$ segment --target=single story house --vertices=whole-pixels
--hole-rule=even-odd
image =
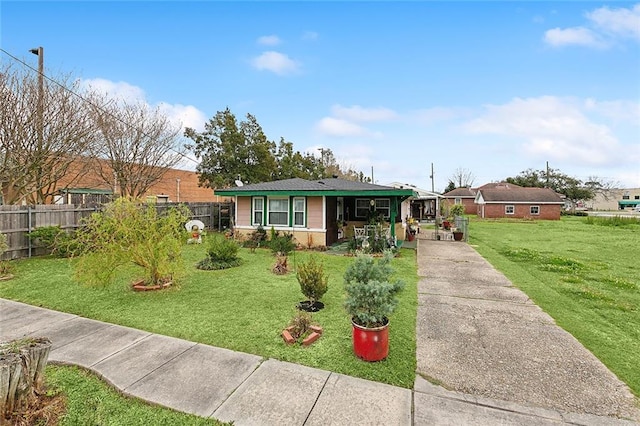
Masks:
[[[478,216],[482,218],[529,218],[553,220],[559,220],[564,201],[556,192],[548,188],[521,187],[517,185],[506,183],[502,183],[483,188],[478,188],[475,200]]]
[[[447,192],[442,195],[446,201],[452,205],[455,204],[462,204],[465,208],[464,214],[475,214],[477,211],[477,207],[475,201],[477,189],[466,187],[460,187]]]
[[[215,194],[219,196],[233,197],[236,205],[235,212],[234,228],[237,234],[247,236],[260,227],[293,233],[294,237],[300,244],[311,247],[316,246],[328,246],[338,241],[340,237],[347,237],[353,235],[353,226],[362,226],[370,215],[375,212],[391,224],[390,231],[392,237],[404,238],[399,205],[406,199],[417,194],[411,189],[403,189],[335,178],[312,180],[294,178],[283,180],[246,185],[224,189],[216,189]]]

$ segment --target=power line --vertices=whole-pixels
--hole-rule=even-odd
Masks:
[[[126,126],[137,131],[148,138],[150,141],[154,138],[143,130],[138,128],[125,121],[94,103],[88,99],[70,89],[64,85],[49,77],[43,72],[42,73],[43,78],[73,95],[114,119],[120,122]],[[0,47],[0,51],[25,67],[39,74],[39,71],[20,59]],[[169,149],[185,159],[191,161],[196,164],[199,164],[199,161],[169,146]]]

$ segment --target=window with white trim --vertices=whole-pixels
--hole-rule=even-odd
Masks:
[[[461,197],[456,197],[455,200],[455,202],[453,203],[458,204],[462,204],[462,200]]]
[[[286,198],[268,198],[268,225],[288,225],[289,205],[289,200]]]
[[[252,225],[263,225],[264,209],[264,197],[255,197],[252,199],[253,203],[253,212]]]
[[[509,215],[513,215],[515,212],[515,206],[513,205],[505,205],[505,214]]]
[[[301,227],[305,226],[306,199],[303,197],[294,197],[293,200],[293,226],[297,226]]]
[[[540,210],[539,206],[530,206],[530,214],[533,215],[538,215],[540,214]]]
[[[375,210],[380,213],[381,213],[384,218],[388,219],[390,216],[390,199],[376,199],[375,202]]]

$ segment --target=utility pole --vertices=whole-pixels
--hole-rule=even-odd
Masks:
[[[432,191],[430,192],[435,192],[434,183],[434,167],[432,162],[431,165],[431,175],[429,176],[431,180],[431,187]]]
[[[30,49],[29,52],[38,56],[38,88],[37,111],[37,148],[38,156],[42,154],[44,142],[44,125],[43,121],[44,107],[44,51],[43,47],[37,47],[39,48]],[[40,180],[42,172],[39,167],[37,171],[38,175],[36,179]],[[38,200],[38,202],[44,202],[44,200]],[[38,195],[36,198],[40,198]]]
[[[322,178],[326,177],[325,176],[325,168],[324,159],[325,149],[323,148],[318,148],[318,149],[321,153],[321,163],[323,168],[322,173]]]
[[[546,187],[549,188],[549,181],[550,177],[549,168],[549,164],[547,160],[546,165]]]

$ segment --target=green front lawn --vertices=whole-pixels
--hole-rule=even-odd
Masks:
[[[279,334],[296,312],[295,304],[305,299],[293,272],[280,277],[270,272],[275,260],[270,251],[258,249],[254,254],[245,249],[239,250],[243,263],[240,267],[218,271],[197,270],[194,265],[205,257],[206,243],[199,245],[187,245],[184,251],[186,270],[179,289],[140,293],[131,291],[129,284],[134,277],[132,270],[120,273],[115,283],[105,287],[86,287],[75,281],[69,259],[35,258],[16,262],[15,278],[0,283],[0,297],[75,314],[85,317],[215,346],[301,364],[407,388],[412,388],[415,376],[415,332],[417,301],[417,274],[415,251],[405,249],[392,263],[399,277],[407,283],[398,308],[391,318],[389,358],[381,362],[369,363],[357,359],[352,352],[351,323],[343,307],[343,274],[353,258],[315,252],[322,260],[329,275],[329,288],[322,300],[326,307],[312,316],[325,329],[322,338],[309,347],[286,346]],[[297,251],[289,256],[290,269],[309,256],[309,252]]]
[[[469,243],[545,311],[551,315],[558,324],[573,335],[623,381],[627,383],[636,395],[640,396],[640,262],[640,223],[619,223],[614,220],[601,221],[575,217],[563,217],[561,221],[487,221],[475,220],[471,222]]]

